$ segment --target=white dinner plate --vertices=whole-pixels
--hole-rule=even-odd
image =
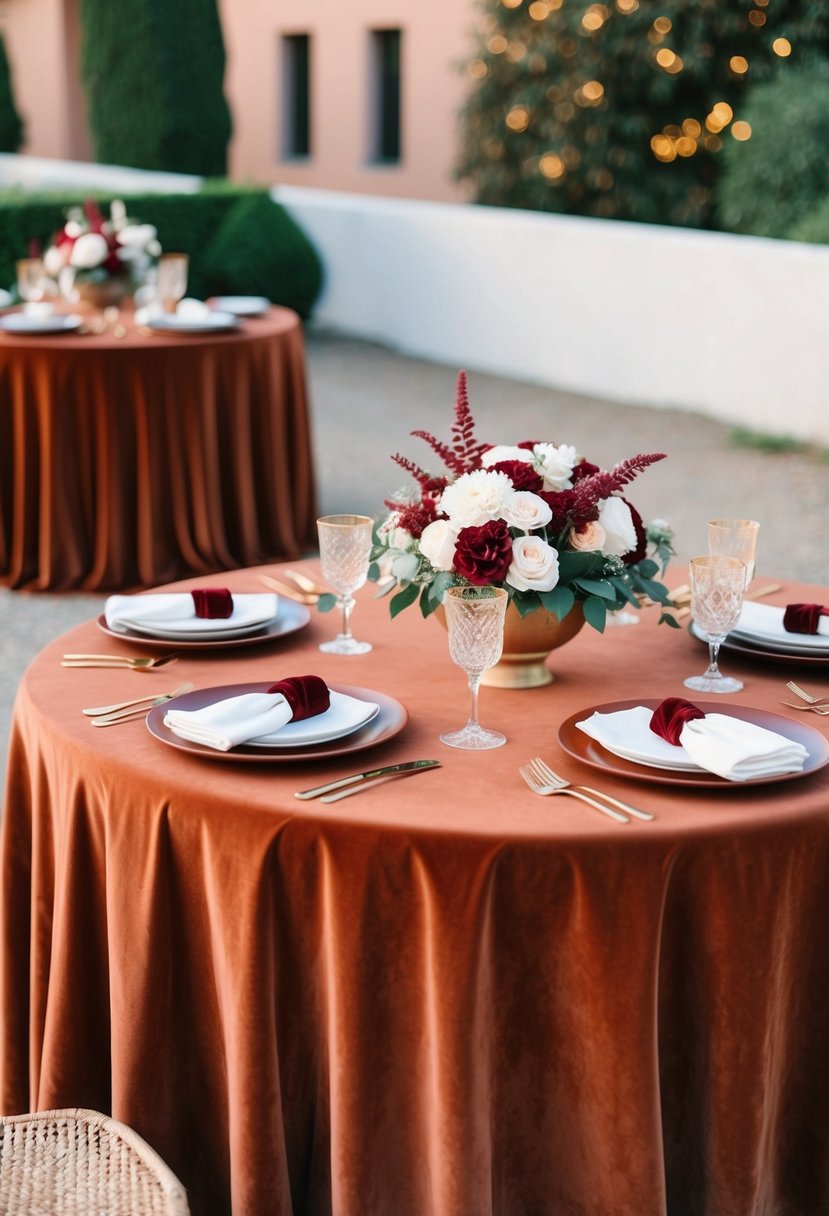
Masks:
[[[77,331],[83,323],[82,317],[76,314],[53,314],[42,316],[16,312],[0,317],[0,330],[10,333],[25,335],[36,335],[66,333]]]
[[[230,637],[226,631],[217,637],[206,637],[202,634],[173,639],[177,649],[218,649],[252,645],[275,640],[302,629],[310,623],[311,615],[307,607],[280,597],[278,615],[270,622],[255,627],[253,631]],[[128,630],[114,630],[108,626],[104,614],[100,614],[96,622],[99,628],[109,635],[141,647],[165,651],[170,649],[170,639],[164,639]]]
[[[829,634],[822,631],[816,634],[798,633],[785,630],[783,623],[785,608],[778,606],[748,602],[744,604],[737,624],[730,632],[730,636],[751,644],[778,651],[805,654],[811,653],[829,655]],[[822,621],[822,630],[827,628]]]
[[[349,697],[330,688],[330,709],[309,719],[286,723],[277,733],[247,740],[248,746],[267,748],[292,748],[315,745],[344,737],[360,729],[379,714],[379,705]],[[343,722],[341,718],[342,710],[351,710],[351,720]]]
[[[193,316],[174,314],[163,314],[152,317],[147,322],[147,327],[158,332],[193,333],[219,332],[237,328],[239,323],[238,318],[230,312],[208,311],[205,315]]]
[[[271,306],[271,301],[265,297],[257,296],[221,296],[212,298],[209,302],[212,308],[240,317],[260,316],[268,312]]]
[[[171,592],[137,596],[111,596],[106,601],[105,614],[113,632],[119,633],[125,630],[150,637],[173,641],[185,641],[194,639],[213,640],[245,636],[266,626],[278,616],[283,601],[272,593],[238,594],[233,599],[233,612],[229,618],[209,618],[195,616],[191,594]],[[142,604],[146,619],[140,618]]]

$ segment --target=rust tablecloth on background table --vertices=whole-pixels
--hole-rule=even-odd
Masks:
[[[135,329],[127,312],[127,336],[79,334],[33,337],[0,335],[0,583],[13,587],[97,590],[149,586],[191,573],[245,566],[279,557],[294,557],[315,541],[315,498],[302,331],[297,315],[281,307],[260,318],[245,319],[235,332],[177,335],[145,333]]]
[[[561,754],[556,728],[571,712],[616,698],[682,695],[682,676],[705,667],[705,650],[686,633],[657,626],[651,609],[638,626],[583,633],[555,655],[556,683],[537,691],[482,690],[481,719],[510,736],[501,750],[467,754],[442,747],[437,734],[466,718],[465,680],[448,658],[445,632],[413,611],[393,621],[367,591],[359,595],[354,628],[376,644],[372,654],[355,659],[321,655],[315,647],[337,627],[332,616],[314,617],[308,629],[274,644],[185,658],[162,675],[60,670],[62,651],[126,650],[88,624],[50,645],[28,670],[14,712],[3,826],[0,1110],[76,1106],[108,1110],[144,1135],[188,1186],[194,1216],[444,1216],[815,1216],[829,1209],[829,771],[781,783],[711,792],[609,777]],[[161,745],[140,722],[96,731],[79,710],[190,679],[200,687],[308,673],[397,695],[412,714],[405,732],[374,751],[314,764],[245,765],[200,759]],[[569,798],[538,799],[518,780],[517,765],[538,753],[566,773],[652,810],[655,822],[617,825]],[[441,758],[444,767],[328,806],[294,800],[293,791],[375,764],[418,757]],[[829,693],[829,675],[731,658],[725,663],[745,676],[745,691],[721,701],[778,710],[786,678]],[[228,576],[236,590],[259,588],[255,571]],[[820,598],[792,584],[779,600]],[[809,724],[825,734],[829,721],[810,715]]]

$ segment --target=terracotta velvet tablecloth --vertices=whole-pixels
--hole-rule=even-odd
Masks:
[[[441,746],[436,736],[467,717],[465,678],[449,661],[445,631],[413,610],[392,621],[368,588],[359,594],[352,626],[376,648],[360,659],[321,655],[316,646],[336,630],[335,617],[315,615],[306,630],[277,642],[191,657],[156,675],[60,669],[61,652],[127,651],[89,623],[44,649],[23,680],[14,714],[2,835],[1,1110],[93,1106],[133,1125],[187,1184],[194,1216],[580,1216],[816,1216],[829,1212],[829,770],[781,783],[718,791],[608,777],[561,752],[558,723],[577,710],[619,698],[683,695],[682,678],[705,667],[705,649],[687,633],[656,626],[653,609],[635,626],[583,631],[553,658],[556,683],[534,691],[482,690],[481,719],[510,736],[501,750],[469,754]],[[308,673],[397,696],[411,712],[406,730],[374,751],[313,764],[243,764],[201,759],[164,746],[139,722],[95,730],[79,710],[192,680],[197,688]],[[650,809],[655,821],[618,825],[570,798],[538,798],[519,781],[517,766],[538,753],[566,774]],[[294,800],[294,791],[380,763],[437,756],[444,767],[328,805]],[[745,691],[721,702],[779,710],[789,677],[829,695],[829,671],[728,658],[724,664],[745,678]],[[228,580],[235,589],[261,590],[255,571],[236,571]],[[778,602],[821,598],[810,588],[788,584]],[[808,723],[825,736],[829,721],[809,714]]]
[[[110,589],[149,586],[188,574],[249,565],[279,557],[294,557],[315,540],[315,502],[302,331],[296,314],[280,307],[264,317],[245,319],[236,332],[174,335],[137,331],[128,312],[125,337],[84,333],[34,337],[0,335],[0,582],[12,587]]]

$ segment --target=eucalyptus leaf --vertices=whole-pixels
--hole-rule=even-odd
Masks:
[[[337,597],[330,593],[324,593],[319,596],[316,606],[318,611],[322,613],[330,612],[337,604]]]
[[[617,592],[610,580],[604,579],[600,579],[579,578],[575,580],[575,585],[589,594],[598,596],[603,599],[608,600],[615,600],[617,597]]]
[[[419,588],[415,583],[410,583],[402,589],[394,596],[390,602],[390,615],[392,619],[417,599],[420,592]]]
[[[606,624],[607,610],[605,601],[601,598],[596,596],[591,596],[582,602],[582,608],[586,622],[602,634]]]
[[[392,572],[397,580],[401,582],[408,582],[416,577],[420,568],[420,558],[415,553],[405,552],[394,557],[392,563]]]
[[[539,598],[543,606],[560,620],[567,616],[575,602],[575,596],[572,590],[559,584],[549,592],[540,593]]]

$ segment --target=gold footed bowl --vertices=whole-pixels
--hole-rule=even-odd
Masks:
[[[80,300],[91,308],[102,310],[107,307],[120,305],[131,293],[131,285],[128,276],[114,275],[106,279],[94,282],[86,281],[75,281],[74,288]]]
[[[505,620],[503,652],[499,662],[483,674],[480,684],[491,687],[521,689],[541,687],[552,683],[555,678],[546,661],[552,651],[565,644],[577,635],[585,623],[581,605],[577,602],[564,619],[560,621],[554,614],[539,608],[522,618],[511,602],[507,608]],[[435,614],[445,628],[444,612],[441,606]]]

